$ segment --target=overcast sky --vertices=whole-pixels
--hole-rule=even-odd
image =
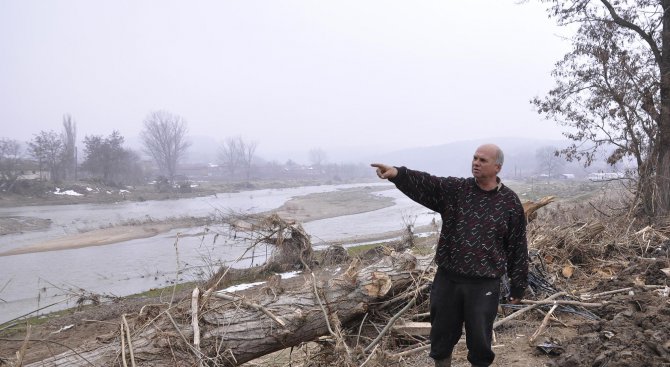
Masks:
[[[560,128],[539,116],[528,102],[534,96],[545,93],[553,84],[550,72],[554,63],[567,51],[567,30],[556,27],[536,0],[523,5],[511,0],[369,1],[314,1],[249,0],[199,1],[64,1],[0,0],[0,136],[26,141],[41,130],[61,130],[63,113],[71,114],[77,124],[79,139],[91,134],[107,135],[115,129],[136,142],[143,120],[151,110],[164,109],[186,118],[190,134],[218,140],[239,135],[258,143],[258,153],[270,159],[275,152],[304,152],[317,147],[336,157],[341,151],[387,150],[434,145],[484,137],[537,137],[561,139]]]

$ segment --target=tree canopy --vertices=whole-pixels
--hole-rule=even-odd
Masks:
[[[97,135],[86,136],[84,140],[84,149],[85,159],[81,167],[86,170],[93,176],[99,178],[106,184],[119,185],[138,182],[141,178],[141,169],[139,166],[139,158],[136,153],[123,147],[124,138],[118,131],[114,131],[107,138]]]

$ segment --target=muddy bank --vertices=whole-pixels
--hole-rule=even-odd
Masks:
[[[48,228],[51,224],[51,220],[39,218],[23,216],[11,216],[9,217],[4,217],[0,218],[0,236],[8,234],[42,230]]]

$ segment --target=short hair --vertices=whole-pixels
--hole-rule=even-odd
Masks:
[[[501,166],[503,165],[504,161],[504,154],[502,150],[498,147],[496,147],[496,164],[498,164]]]

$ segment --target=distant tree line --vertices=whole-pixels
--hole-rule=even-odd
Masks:
[[[44,182],[49,181],[55,184],[79,180],[95,181],[106,185],[120,187],[145,183],[153,176],[159,190],[172,190],[176,187],[190,187],[189,178],[180,173],[180,168],[191,144],[187,139],[187,122],[183,117],[164,110],[150,112],[143,121],[143,129],[140,134],[143,152],[153,160],[153,166],[144,163],[139,153],[124,146],[125,138],[118,130],[114,130],[108,135],[86,135],[83,139],[83,150],[77,146],[77,125],[70,114],[63,115],[62,131],[46,130],[38,132],[26,145],[27,149],[23,153],[21,141],[0,137],[0,190],[11,191],[20,177],[32,176]],[[235,136],[223,138],[218,148],[217,165],[213,167],[203,163],[201,169],[189,170],[182,167],[181,172],[208,176],[230,182],[248,183],[252,180],[275,179],[302,179],[337,182],[370,176],[366,165],[339,164],[327,163],[327,153],[318,147],[307,152],[310,165],[302,165],[289,160],[284,163],[264,160],[256,156],[257,142]]]
[[[0,138],[0,189],[11,190],[19,178],[30,165],[30,158],[36,165],[36,169],[39,173],[39,179],[57,183],[85,178],[113,186],[133,185],[146,181],[146,171],[142,166],[140,157],[138,153],[123,146],[125,138],[116,130],[106,137],[101,135],[88,135],[84,137],[83,159],[79,162],[76,134],[76,124],[70,115],[66,114],[63,118],[63,130],[59,133],[53,130],[41,131],[28,141],[26,155],[21,153],[21,143],[15,139]],[[141,134],[145,152],[153,158],[160,174],[172,181],[176,173],[177,166],[189,145],[186,141],[186,121],[181,117],[165,111],[157,111],[149,114],[144,122],[144,129]]]

